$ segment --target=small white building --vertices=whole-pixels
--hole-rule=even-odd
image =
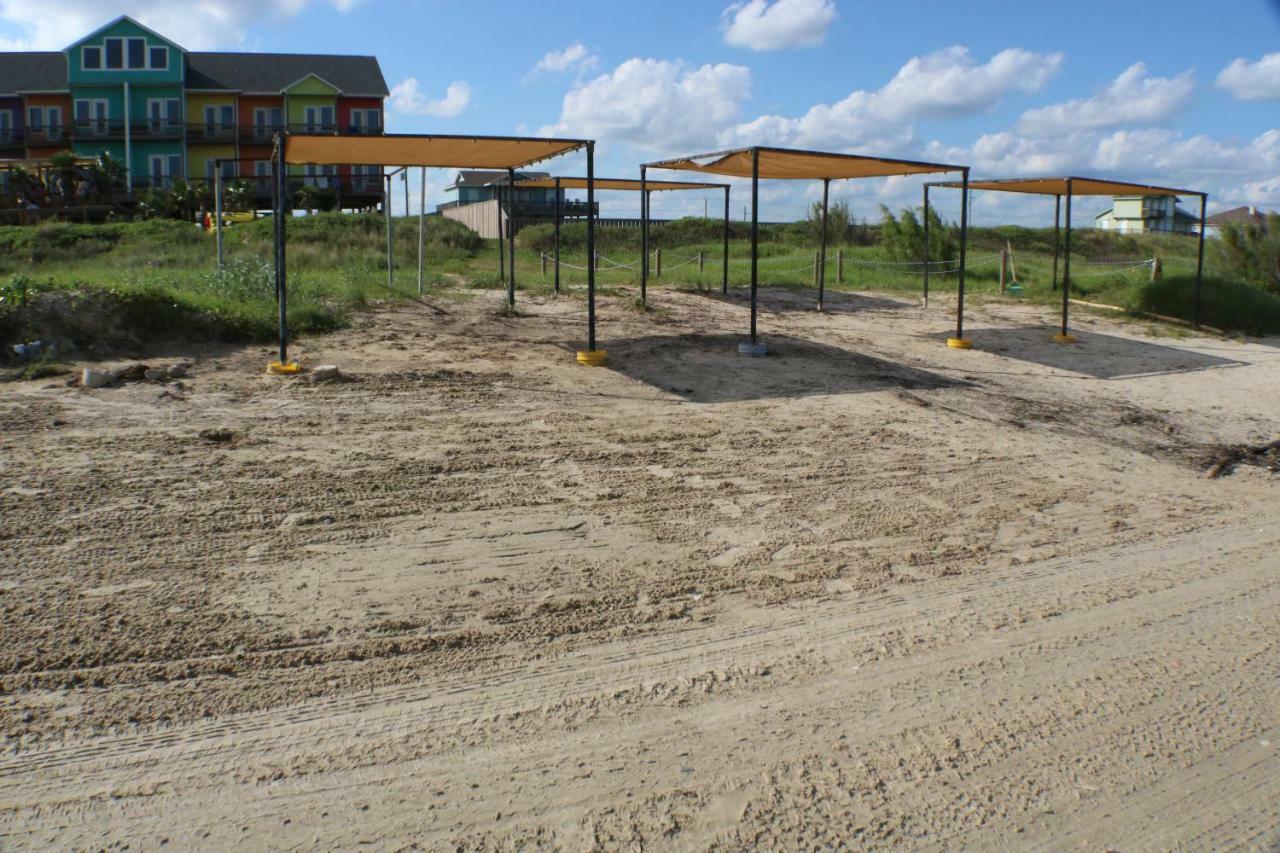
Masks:
[[[1153,233],[1168,233],[1191,234],[1197,231],[1199,222],[1198,218],[1177,206],[1177,199],[1172,196],[1115,196],[1112,207],[1096,215],[1094,223],[1096,228],[1128,234]]]

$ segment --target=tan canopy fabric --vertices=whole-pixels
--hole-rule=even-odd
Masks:
[[[673,169],[748,178],[753,174],[753,151],[759,151],[759,178],[764,179],[843,179],[962,171],[962,166],[911,161],[877,157],[765,147],[756,147],[692,156],[645,164],[651,168]]]
[[[456,168],[485,168],[492,169],[519,168],[585,147],[588,140],[469,136],[394,135],[368,136],[328,136],[286,135],[283,161],[290,164],[336,165],[356,164],[401,167]]]
[[[536,179],[516,180],[516,186],[523,188],[556,188],[558,179],[560,189],[587,189],[587,180],[583,177],[549,177]],[[648,190],[659,191],[723,189],[727,184],[649,180],[643,183]],[[594,183],[595,190],[641,191],[642,183],[639,179],[595,178]],[[505,183],[500,180],[495,183]]]
[[[1076,196],[1105,196],[1128,195],[1161,196],[1202,195],[1197,191],[1162,187],[1121,181],[1068,176],[1062,177],[975,180],[969,182],[969,190],[981,190],[1045,195],[1067,195],[1067,182],[1071,182],[1071,195]],[[947,181],[936,185],[957,189],[962,188],[961,181]]]

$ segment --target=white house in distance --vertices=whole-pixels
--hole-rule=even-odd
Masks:
[[[1113,206],[1095,216],[1095,227],[1103,230],[1114,231],[1126,234],[1153,233],[1157,232],[1166,233],[1188,234],[1197,233],[1199,218],[1176,206],[1177,198],[1170,196],[1115,196],[1113,200]]]

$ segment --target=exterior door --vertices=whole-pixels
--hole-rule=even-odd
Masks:
[[[259,108],[255,110],[254,117],[255,138],[262,142],[270,141],[274,132],[284,128],[284,111],[282,107],[272,107],[270,108]]]
[[[8,143],[13,141],[14,131],[14,125],[13,110],[0,110],[0,142]]]

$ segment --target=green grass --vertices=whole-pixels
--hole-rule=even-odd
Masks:
[[[163,221],[98,225],[56,224],[0,228],[0,342],[5,345],[44,334],[27,306],[51,291],[86,307],[84,323],[78,326],[74,309],[58,331],[63,338],[90,344],[96,333],[92,308],[109,299],[119,320],[144,341],[158,335],[234,341],[268,341],[276,335],[276,310],[272,269],[272,222],[268,219],[226,229],[224,272],[215,272],[214,237],[186,224]],[[292,333],[328,331],[346,326],[353,314],[379,302],[417,297],[417,219],[396,219],[392,235],[394,277],[387,286],[385,220],[375,215],[323,214],[289,220],[289,322]],[[1073,245],[1073,296],[1134,310],[1190,319],[1196,241],[1183,238],[1121,237],[1080,231]],[[432,298],[466,299],[502,287],[497,241],[483,241],[455,222],[431,218],[425,255],[426,285]],[[1052,231],[1011,228],[974,230],[966,287],[978,298],[996,298],[999,268],[994,256],[1007,241],[1015,247],[1015,266],[1025,289],[1018,299],[1052,305],[1060,298],[1050,287]],[[720,289],[722,250],[718,223],[696,220],[655,230],[653,245],[663,247],[663,272],[651,265],[651,288]],[[1204,284],[1202,322],[1214,328],[1257,334],[1280,334],[1280,299],[1257,288],[1209,276]],[[895,265],[879,246],[829,247],[826,283],[831,290],[921,293],[919,269]],[[759,279],[763,286],[813,288],[813,251],[796,228],[779,228],[760,244]],[[639,292],[639,241],[636,229],[600,229],[603,261],[596,278],[599,293],[633,302]],[[540,251],[546,236],[530,228],[517,240],[516,273],[519,292],[546,295],[553,291],[554,271],[549,261],[544,275]],[[562,285],[567,295],[581,297],[587,278],[585,255],[572,239],[562,249]],[[730,245],[730,286],[741,287],[750,283],[749,243],[738,228]],[[1166,276],[1150,283],[1146,271],[1091,265],[1091,259],[1138,259],[1160,255]],[[955,273],[936,272],[929,283],[933,294],[955,293]],[[836,252],[845,257],[843,280],[837,280]]]

